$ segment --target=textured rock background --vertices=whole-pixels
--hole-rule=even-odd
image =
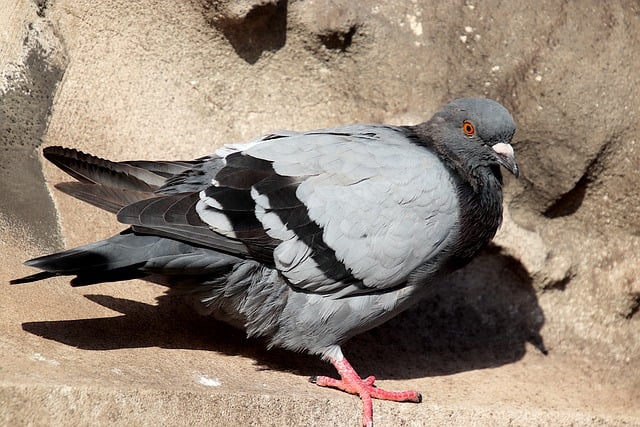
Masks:
[[[141,282],[105,284],[85,289],[71,289],[63,279],[11,288],[7,280],[30,272],[20,262],[53,249],[87,243],[122,229],[111,216],[48,189],[65,175],[39,160],[39,145],[67,145],[113,159],[198,157],[224,143],[242,141],[276,128],[307,129],[356,122],[416,123],[428,117],[439,106],[458,96],[489,96],[509,107],[519,126],[514,145],[524,176],[507,182],[508,215],[495,245],[447,282],[434,285],[433,297],[378,329],[354,339],[345,350],[362,374],[376,373],[387,387],[422,389],[426,398],[422,405],[374,404],[381,425],[506,424],[640,425],[640,166],[640,73],[640,7],[636,1],[536,2],[391,2],[331,0],[162,1],[4,0],[0,12],[0,246],[0,419],[0,423],[226,424],[287,425],[356,425],[359,418],[358,399],[308,385],[305,376],[333,372],[316,359],[263,349],[259,342],[245,342],[240,334],[212,321],[197,318],[177,302],[161,298],[162,288]],[[543,339],[550,355],[540,353]]]

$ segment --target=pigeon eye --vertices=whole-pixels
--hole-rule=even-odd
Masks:
[[[464,121],[462,125],[462,129],[465,135],[469,136],[473,136],[475,132],[475,128],[473,124],[472,123],[468,121]]]

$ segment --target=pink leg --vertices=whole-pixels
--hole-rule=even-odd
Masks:
[[[340,380],[323,376],[314,377],[310,380],[320,386],[336,388],[351,394],[359,395],[363,405],[363,426],[368,427],[373,427],[373,419],[372,398],[383,400],[402,402],[421,402],[422,398],[420,393],[413,391],[392,392],[377,388],[374,384],[375,380],[375,376],[369,376],[363,380],[345,358],[339,360],[329,359],[337,370],[341,378]]]

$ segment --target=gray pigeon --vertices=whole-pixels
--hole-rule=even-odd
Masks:
[[[199,311],[245,330],[249,337],[265,337],[269,345],[317,355],[334,365],[341,378],[315,377],[313,382],[359,395],[363,405],[363,426],[373,426],[372,398],[399,401],[421,402],[421,395],[416,391],[392,392],[375,387],[375,377],[361,378],[342,354],[341,345],[355,335],[382,324],[420,300],[434,279],[466,265],[493,237],[502,220],[502,166],[517,177],[518,169],[510,143],[516,129],[513,119],[504,107],[493,100],[468,98],[453,101],[426,122],[415,126],[355,125],[304,132],[275,132],[241,145],[226,145],[213,155],[191,161],[138,161],[112,162],[71,149],[48,146],[43,155],[78,181],[56,185],[62,191],[112,213],[130,228],[105,240],[25,262],[44,271],[12,282],[23,283],[60,275],[72,275],[72,286],[139,278],[168,286],[173,291],[192,298]]]

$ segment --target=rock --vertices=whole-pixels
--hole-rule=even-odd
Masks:
[[[308,31],[318,39],[325,48],[331,50],[346,51],[352,44],[354,35],[363,25],[363,21],[360,16],[362,9],[362,5],[354,2],[346,2],[334,0],[311,0],[302,4],[297,4],[295,8],[294,12],[298,12],[298,18]]]
[[[287,3],[286,1],[278,0],[240,0],[236,1],[224,0],[201,0],[201,4],[211,21],[224,26],[227,23],[234,22],[238,25],[242,25],[242,22],[250,18],[250,14],[260,14],[260,11],[265,9],[274,8],[283,3]]]
[[[502,254],[509,256],[519,261],[530,276],[537,291],[542,292],[552,289],[558,289],[562,290],[575,275],[575,267],[572,263],[571,259],[567,259],[563,253],[553,250],[540,234],[521,227],[513,221],[509,209],[505,208],[503,223],[493,242],[499,246]]]
[[[66,63],[65,51],[49,22],[40,17],[40,9],[29,3],[17,3],[11,13],[0,14],[0,25],[4,30],[2,34],[6,39],[0,41],[0,119],[0,149],[4,153],[0,158],[0,191],[10,203],[3,203],[0,207],[0,216],[11,222],[16,226],[29,228],[33,236],[39,235],[45,247],[60,247],[61,243],[53,205],[44,184],[44,180],[36,149],[42,142],[46,132],[57,86],[62,78]]]

